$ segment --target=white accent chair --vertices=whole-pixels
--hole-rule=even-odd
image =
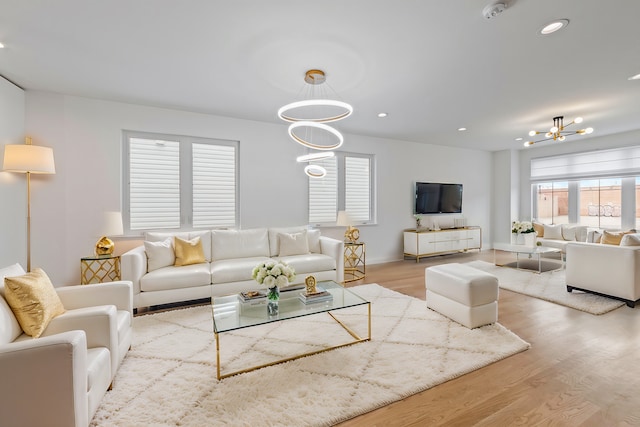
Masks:
[[[59,287],[55,289],[67,311],[53,319],[40,337],[34,339],[24,333],[4,297],[4,277],[21,276],[25,272],[18,263],[0,270],[0,423],[3,427],[24,426],[65,426],[84,427],[88,425],[105,393],[110,388],[118,367],[131,344],[132,332],[132,286],[130,282],[116,282],[93,285]]]

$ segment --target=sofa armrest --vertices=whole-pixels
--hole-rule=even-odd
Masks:
[[[133,314],[133,307],[132,284],[130,281],[117,281],[98,284],[69,286],[58,287],[56,290],[66,310],[103,305],[115,305],[117,309],[127,311]]]
[[[87,348],[105,347],[116,354],[118,349],[117,313],[115,305],[103,305],[69,310],[51,320],[51,321],[41,336],[50,336],[73,330],[81,330],[85,332]]]
[[[574,287],[593,291],[633,301],[640,299],[640,246],[619,246],[595,243],[573,242],[566,246],[566,284]]]
[[[336,263],[336,278],[338,283],[342,283],[344,280],[344,242],[336,239],[325,236],[320,236],[320,243],[321,253],[330,256],[335,259]]]
[[[37,339],[31,339],[0,345],[0,396],[0,412],[3,426],[9,427],[18,426],[42,426],[46,425],[83,426],[88,425],[87,372],[87,347],[85,333],[77,330]]]
[[[142,245],[128,251],[121,255],[121,278],[131,282],[133,287],[133,295],[136,295],[140,293],[140,280],[147,272],[147,258],[144,246]]]

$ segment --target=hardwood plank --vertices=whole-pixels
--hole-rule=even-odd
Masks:
[[[499,298],[499,322],[532,345],[531,349],[415,395],[339,424],[343,427],[366,426],[456,426],[539,425],[581,426],[625,426],[640,425],[640,395],[637,384],[640,373],[640,306],[633,309],[626,306],[603,315],[597,316],[502,289]],[[431,265],[454,262],[463,263],[478,259],[494,263],[493,250],[420,259],[418,264],[414,259],[367,266],[365,279],[347,285],[375,283],[410,296],[425,299],[424,269]],[[509,262],[509,254],[497,252],[498,262]]]

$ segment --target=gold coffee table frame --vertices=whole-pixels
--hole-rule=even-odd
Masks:
[[[332,281],[318,282],[318,285],[323,287],[334,295],[333,301],[310,304],[306,305],[298,299],[298,294],[304,290],[285,292],[281,294],[280,313],[276,318],[270,318],[266,315],[267,309],[265,304],[259,304],[243,303],[238,300],[237,295],[212,298],[213,321],[214,333],[216,344],[216,374],[218,380],[297,359],[304,357],[371,340],[371,303],[363,299],[346,288]],[[326,313],[330,316],[354,339],[345,343],[277,360],[228,373],[222,373],[220,363],[220,335],[225,332],[230,332],[238,329],[307,316]],[[367,336],[363,338],[333,315],[333,311],[362,305],[367,305],[368,320],[367,325]],[[220,309],[219,316],[232,312],[234,308],[240,312],[245,308],[251,310],[253,316],[244,320],[242,315],[234,316],[234,322],[224,322],[223,318],[216,320],[216,304]],[[264,318],[259,318],[254,317],[258,310],[264,311]]]

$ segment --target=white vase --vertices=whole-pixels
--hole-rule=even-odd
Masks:
[[[516,244],[519,245],[525,245],[525,234],[519,233],[517,233],[517,240]]]
[[[524,240],[523,244],[528,247],[535,247],[536,245],[536,234],[535,232],[533,233],[526,233],[522,235],[524,239]]]
[[[518,244],[517,239],[518,241],[518,233],[512,233],[511,236],[511,244],[514,245]]]

